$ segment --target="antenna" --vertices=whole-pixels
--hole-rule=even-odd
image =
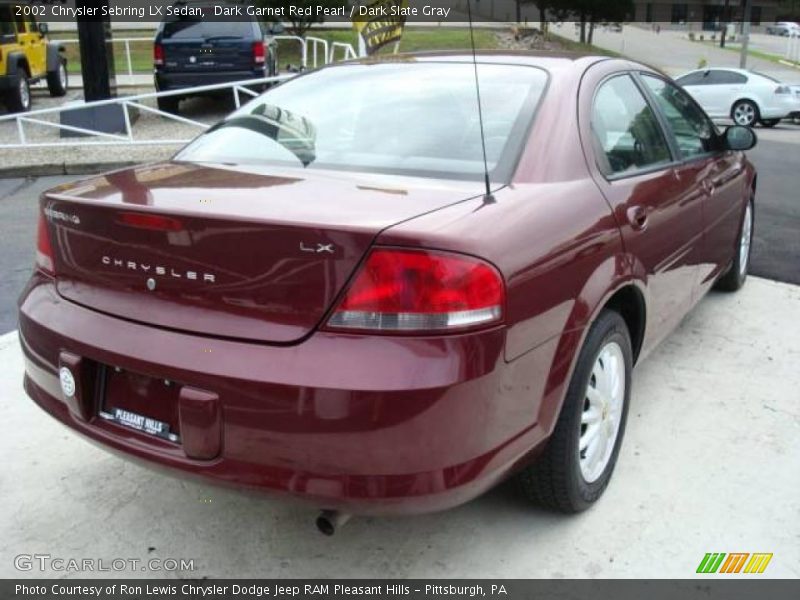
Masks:
[[[478,71],[477,65],[475,45],[471,12],[471,0],[467,0],[467,5],[469,24],[471,47],[473,62],[474,73],[480,131],[482,152],[484,168],[485,194],[484,199],[485,204],[495,203],[495,199],[491,193],[488,164],[486,150],[484,127],[483,121],[481,99]]]

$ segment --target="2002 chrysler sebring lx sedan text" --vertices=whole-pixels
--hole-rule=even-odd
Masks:
[[[44,410],[88,438],[125,455],[221,482],[288,493],[331,512],[319,522],[330,531],[341,514],[432,511],[464,503],[514,473],[531,499],[563,511],[580,511],[596,501],[609,481],[623,437],[634,365],[664,337],[713,284],[733,291],[743,284],[747,271],[757,175],[742,153],[756,142],[751,130],[733,126],[721,134],[687,94],[647,67],[618,59],[480,53],[477,59],[491,195],[485,193],[481,135],[472,58],[469,54],[436,54],[349,63],[302,75],[260,96],[193,141],[169,162],[124,170],[54,188],[42,195],[36,270],[20,299],[20,337],[26,359],[25,390]]]

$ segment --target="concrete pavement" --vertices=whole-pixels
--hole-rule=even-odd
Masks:
[[[177,479],[125,461],[85,442],[50,418],[24,396],[21,386],[23,365],[14,333],[0,338],[0,417],[5,429],[0,441],[0,502],[5,512],[0,524],[0,577],[34,577],[42,573],[15,571],[12,558],[20,554],[44,553],[63,558],[161,558],[194,559],[194,570],[159,575],[187,577],[634,577],[695,578],[695,569],[706,552],[774,552],[765,577],[800,578],[800,412],[799,397],[800,287],[751,278],[739,294],[711,293],[653,355],[636,368],[627,432],[616,472],[607,493],[592,510],[577,516],[553,515],[530,506],[507,484],[460,508],[439,514],[402,518],[355,518],[333,538],[322,537],[313,526],[314,511],[282,501]],[[148,573],[125,570],[108,576],[137,577]],[[77,577],[78,573],[44,572],[44,576]]]

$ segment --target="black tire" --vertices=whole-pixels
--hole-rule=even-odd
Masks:
[[[743,287],[746,281],[752,248],[752,240],[754,229],[755,213],[753,197],[751,198],[747,205],[746,209],[743,213],[740,223],[739,233],[736,240],[736,245],[733,251],[733,259],[730,266],[724,275],[717,280],[715,288],[719,290],[731,292],[737,291]],[[741,247],[748,215],[749,215],[750,240],[743,265]]]
[[[31,107],[31,98],[30,85],[26,75],[23,72],[12,84],[11,89],[6,93],[5,100],[8,110],[12,113],[27,112]]]
[[[554,431],[541,457],[519,474],[518,481],[523,492],[528,499],[544,507],[566,513],[576,513],[591,507],[604,492],[612,475],[624,435],[631,389],[632,353],[630,335],[624,320],[617,312],[605,309],[591,326],[581,351]],[[593,370],[602,350],[614,341],[621,351],[625,371],[624,378],[625,387],[618,430],[608,461],[599,475],[590,482],[583,476],[579,451],[580,437],[586,431],[581,419],[588,408],[587,392],[593,378]]]
[[[68,88],[67,62],[64,58],[60,59],[56,70],[47,72],[47,85],[49,93],[53,97],[62,97],[66,95]]]
[[[759,121],[761,125],[766,128],[772,128],[779,124],[781,119],[763,119]]]
[[[760,111],[757,105],[751,101],[747,100],[739,100],[731,107],[731,117],[737,125],[753,127],[761,120],[760,115]],[[736,117],[739,112],[745,113],[740,117]]]
[[[160,111],[165,112],[172,114],[178,114],[179,110],[179,101],[178,97],[174,96],[168,96],[164,97],[157,97],[157,106]]]

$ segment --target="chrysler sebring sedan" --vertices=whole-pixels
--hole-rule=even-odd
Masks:
[[[742,152],[756,143],[752,131],[735,125],[721,133],[692,99],[666,77],[639,64],[612,58],[479,53],[475,70],[468,54],[411,55],[345,63],[298,76],[260,96],[202,134],[169,161],[114,172],[53,188],[41,196],[35,272],[20,299],[20,338],[26,361],[25,390],[42,409],[84,437],[124,456],[212,481],[291,495],[323,511],[318,524],[328,534],[349,514],[411,513],[444,509],[468,501],[511,475],[531,501],[568,513],[591,507],[607,486],[620,450],[631,397],[631,370],[713,286],[735,291],[746,281],[757,176]]]

